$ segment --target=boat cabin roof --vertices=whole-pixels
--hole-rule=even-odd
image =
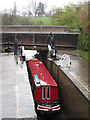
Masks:
[[[56,83],[46,68],[42,61],[34,58],[30,60],[29,60],[28,64],[30,68],[31,72],[34,82],[37,87],[40,86],[53,86],[57,87],[57,84]]]

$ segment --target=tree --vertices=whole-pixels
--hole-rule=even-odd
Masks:
[[[33,15],[31,11],[29,11],[28,14],[28,16],[32,16]]]
[[[88,34],[89,36],[88,29],[89,22],[88,15],[88,11],[89,13],[88,8],[88,6],[89,2],[85,2],[87,3],[84,3],[81,10],[80,11],[80,15],[79,24],[81,29],[81,33],[78,38],[79,38],[79,41],[78,48],[82,50],[88,50],[89,48],[88,47],[89,43]]]
[[[31,6],[29,4],[28,7],[23,8],[22,11],[22,15],[25,16],[32,16],[33,15],[31,10]]]
[[[50,11],[50,13],[52,20],[52,24],[55,25],[61,25],[60,21],[60,17],[63,12],[62,8],[56,8],[58,9],[54,8]]]
[[[82,28],[85,33],[88,25],[88,3],[85,3],[80,11],[80,17],[79,24],[81,28]]]
[[[14,4],[13,15],[16,16],[17,10],[15,1]]]
[[[55,9],[54,8],[52,12],[51,10],[51,16],[53,25],[60,25],[69,26],[69,29],[79,29],[81,30],[81,34],[79,35],[79,39],[78,48],[82,50],[88,50],[88,42],[89,44],[88,37],[88,26],[89,22],[88,17],[88,12],[89,2],[85,2],[83,3],[79,3],[78,5],[72,4],[70,4],[66,6],[64,6],[64,9],[59,9],[61,8]]]
[[[31,14],[33,11],[35,18],[37,14],[37,6],[38,2],[35,1],[37,0],[31,0],[31,3],[29,3],[28,7],[31,12],[32,10]]]
[[[79,23],[78,25],[79,20],[79,16],[77,10],[79,9],[78,5],[72,4],[68,4],[70,5],[64,6],[64,9],[60,8],[56,9],[54,9],[52,13],[54,13],[50,16],[52,17],[52,21],[54,25],[62,25],[69,26],[69,29],[78,29],[79,27]]]
[[[45,9],[46,5],[44,3],[40,2],[38,4],[37,0],[31,0],[31,3],[28,4],[28,12],[29,10],[31,14],[32,12],[36,18],[37,14],[39,15],[37,16],[43,16],[40,14],[44,14],[45,13]]]
[[[39,2],[37,9],[38,16],[42,16],[45,12],[45,4],[41,2]]]

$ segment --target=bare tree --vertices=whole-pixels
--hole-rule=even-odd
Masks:
[[[16,16],[17,10],[16,6],[16,2],[14,2],[13,14],[15,16]]]
[[[28,5],[27,10],[28,16],[32,16],[33,14],[32,15],[32,10],[30,5]]]
[[[2,18],[2,24],[5,25],[11,25],[16,24],[17,19],[16,15],[17,15],[16,3],[14,3],[14,8],[13,9],[5,10],[3,11]]]
[[[36,18],[37,12],[38,4],[37,0],[31,0],[31,2],[29,2],[28,6],[28,10],[30,10],[31,14],[33,11],[33,13]],[[31,13],[31,11],[32,11],[32,12]]]

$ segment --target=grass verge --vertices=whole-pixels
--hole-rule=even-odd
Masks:
[[[38,25],[52,25],[51,18],[49,17],[31,17],[32,22],[33,21]]]
[[[88,52],[80,50],[76,50],[76,54],[77,53],[82,57],[88,60]]]

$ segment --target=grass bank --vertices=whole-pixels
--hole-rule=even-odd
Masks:
[[[20,25],[52,25],[52,21],[50,17],[26,17],[20,16],[15,19],[17,19],[15,24]]]
[[[31,19],[34,23],[35,21],[35,24],[40,25],[52,25],[51,18],[49,17],[31,17]]]
[[[77,53],[82,57],[88,60],[88,52],[80,50],[76,50],[76,54]]]

